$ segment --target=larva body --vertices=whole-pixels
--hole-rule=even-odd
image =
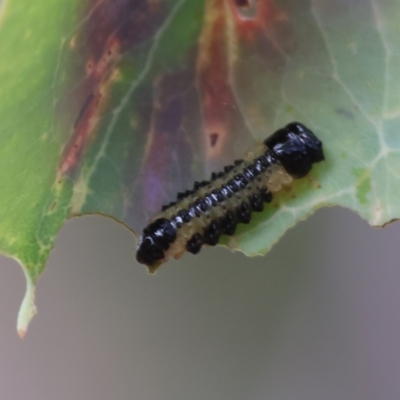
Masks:
[[[308,174],[313,164],[324,160],[322,144],[310,130],[300,123],[294,122],[277,131],[263,142],[258,144],[252,152],[247,153],[243,160],[238,160],[233,165],[225,167],[224,171],[217,174],[212,174],[211,181],[196,182],[193,190],[178,194],[178,201],[165,207],[144,230],[139,243],[136,257],[139,262],[145,264],[152,273],[170,257],[179,258],[186,250],[194,254],[198,253],[203,245],[216,245],[222,234],[233,235],[238,223],[249,223],[253,212],[261,212],[265,203],[271,202],[275,193],[280,191],[283,186],[290,185],[293,179],[301,178]]]

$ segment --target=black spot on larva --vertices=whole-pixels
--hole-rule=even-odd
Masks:
[[[204,199],[198,199],[197,201],[196,199],[195,205],[199,210],[200,212],[204,212],[208,210],[210,208],[207,203]]]
[[[225,175],[224,172],[220,172],[218,173],[212,173],[211,178],[212,181],[223,177]]]
[[[256,171],[256,175],[258,175],[263,172],[265,171],[265,169],[261,163],[256,160],[256,162],[254,164],[254,170]]]
[[[199,233],[195,233],[187,243],[186,246],[186,250],[191,253],[193,254],[197,254],[200,250],[203,244],[202,237]]]
[[[221,190],[217,189],[214,189],[211,193],[212,196],[219,202],[221,202],[225,200],[225,196],[222,194]]]
[[[183,209],[184,210],[180,210],[177,215],[181,218],[184,223],[188,223],[191,219],[191,217],[188,211]]]
[[[164,211],[171,207],[176,205],[176,202],[172,202],[167,205],[165,205],[162,207],[162,211]]]
[[[217,222],[214,221],[205,229],[203,239],[204,243],[213,246],[217,244],[219,240],[219,238],[221,234],[220,228]]]
[[[177,211],[176,216],[170,217],[171,210],[161,213],[143,232],[137,251],[137,261],[148,265],[153,272],[163,261],[172,256],[179,257],[184,249],[195,254],[200,251],[202,244],[216,245],[221,234],[234,235],[237,223],[250,223],[251,213],[262,211],[265,203],[270,203],[273,199],[273,195],[269,189],[269,176],[281,180],[280,170],[285,167],[286,172],[294,178],[299,178],[305,175],[310,169],[312,164],[324,160],[322,144],[309,129],[298,123],[292,123],[277,131],[265,141],[265,151],[261,155],[257,149],[257,157],[250,154],[244,160],[238,160],[224,168],[224,172],[213,173],[211,181],[195,182],[194,189],[178,194],[178,201],[165,206],[163,210],[173,206]],[[271,168],[272,164],[277,164],[278,168]]]
[[[266,188],[262,188],[260,191],[260,194],[262,198],[263,202],[269,203],[273,200],[273,196],[271,192],[269,192]]]
[[[195,182],[194,185],[194,190],[197,190],[208,185],[209,183],[208,181],[204,180],[201,182]]]
[[[255,178],[254,167],[250,166],[247,166],[243,171],[244,176],[250,181],[254,179]]]
[[[196,217],[200,217],[201,213],[201,210],[195,205],[197,204],[192,203],[188,205],[190,206],[189,207],[188,211],[190,215],[192,218]]]
[[[270,152],[266,152],[265,157],[267,163],[268,161],[268,165],[270,165],[274,164],[278,162],[278,160],[274,153]]]
[[[235,234],[236,226],[238,222],[233,212],[232,211],[228,211],[225,216],[225,217],[220,219],[219,222],[220,228],[223,233],[227,235],[231,235]]]
[[[193,191],[189,190],[188,190],[184,192],[179,192],[177,196],[177,199],[180,200],[184,199],[188,197],[194,193]]]
[[[241,189],[245,188],[249,181],[248,180],[243,174],[239,173],[240,174],[235,175],[235,177],[233,178],[235,182],[239,185],[240,189]]]
[[[257,168],[256,164],[252,164],[254,165],[250,166],[252,174],[256,177],[260,174],[260,170]]]
[[[263,156],[258,157],[255,162],[255,168],[258,169],[259,172],[263,172],[266,171],[267,168],[271,166],[271,163],[270,158],[265,155],[261,155]]]
[[[233,191],[229,190],[230,189],[226,186],[222,186],[220,190],[222,195],[226,198],[231,198],[233,194]]]
[[[276,162],[276,159],[270,154],[266,154],[261,158],[261,162],[264,167],[265,168],[269,168],[272,164]]]
[[[250,205],[252,211],[261,212],[263,209],[263,200],[260,194],[256,193],[249,197]]]
[[[247,224],[250,222],[251,218],[251,211],[249,205],[245,202],[244,202],[239,206],[237,208],[236,213],[236,217],[239,223],[242,223]]]
[[[228,181],[226,187],[230,190],[235,193],[239,191],[240,189],[240,188],[239,184],[232,179]]]
[[[205,194],[204,200],[207,204],[209,208],[215,207],[217,205],[217,201],[211,194],[207,194],[206,196]]]
[[[178,215],[176,215],[172,217],[172,223],[174,223],[176,227],[177,228],[181,228],[183,225],[183,219]]]
[[[224,167],[224,172],[227,173],[228,173],[234,169],[234,166],[233,165],[229,165]]]

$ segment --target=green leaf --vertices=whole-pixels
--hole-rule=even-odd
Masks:
[[[0,3],[0,178],[2,192],[0,203],[0,251],[21,262],[29,286],[19,315],[18,330],[23,335],[34,312],[34,287],[53,245],[56,234],[66,219],[76,215],[100,213],[122,222],[130,229],[138,233],[163,204],[173,200],[177,192],[190,188],[194,179],[202,179],[251,148],[255,139],[259,140],[294,119],[309,126],[323,142],[327,160],[314,168],[309,178],[296,182],[292,191],[283,193],[270,209],[256,216],[250,225],[240,227],[237,235],[223,243],[250,255],[265,253],[286,230],[318,207],[337,204],[353,209],[373,225],[382,225],[399,217],[399,176],[400,58],[399,29],[400,8],[394,0],[364,2],[317,0],[266,0],[238,2],[231,0],[138,0],[34,1],[8,0]]]
[[[343,0],[333,2],[320,0],[312,0],[307,8],[304,2],[285,1],[281,3],[283,15],[277,24],[286,24],[284,30],[291,39],[282,44],[278,43],[267,57],[275,59],[267,61],[275,66],[266,72],[262,53],[243,44],[243,55],[239,56],[236,65],[237,70],[236,91],[244,106],[248,122],[256,136],[270,120],[273,126],[280,126],[290,119],[300,120],[312,128],[323,141],[326,161],[313,170],[311,176],[322,186],[316,189],[303,181],[296,192],[296,198],[290,199],[291,195],[283,196],[278,208],[264,215],[249,229],[243,229],[240,234],[229,242],[230,247],[238,247],[247,254],[264,254],[287,229],[319,207],[338,204],[356,211],[373,226],[380,226],[399,217],[400,211],[397,200],[400,194],[399,173],[400,160],[398,154],[399,147],[400,108],[399,85],[400,70],[399,55],[400,45],[397,39],[400,29],[396,22],[400,16],[400,6],[393,1],[352,2]],[[273,38],[280,34],[272,31],[269,36]],[[240,78],[244,76],[252,76],[252,81]]]

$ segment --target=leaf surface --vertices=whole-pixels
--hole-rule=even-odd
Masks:
[[[139,232],[162,205],[175,199],[177,192],[191,188],[195,179],[204,179],[251,148],[254,143],[290,121],[297,120],[312,128],[324,144],[326,160],[314,168],[309,179],[298,181],[291,191],[283,193],[269,209],[257,215],[249,226],[240,226],[237,235],[223,242],[250,255],[265,253],[286,230],[318,207],[337,204],[353,209],[373,225],[382,225],[400,216],[399,197],[400,60],[399,28],[400,6],[393,0],[368,1],[342,0],[258,0],[138,0],[34,1],[8,0],[0,3],[0,178],[2,192],[0,203],[0,252],[20,261],[27,278],[28,288],[19,316],[18,329],[22,336],[34,312],[34,286],[52,248],[56,234],[66,219],[78,215],[99,213],[123,222],[131,231]]]

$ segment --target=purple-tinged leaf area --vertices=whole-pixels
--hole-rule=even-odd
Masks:
[[[112,1],[91,4],[93,12],[75,38],[74,59],[84,60],[82,64],[70,70],[71,86],[76,81],[81,82],[68,97],[66,105],[79,100],[73,132],[65,149],[59,168],[59,175],[69,177],[74,186],[74,193],[71,199],[71,214],[102,213],[123,221],[131,229],[139,231],[146,223],[177,190],[186,187],[193,178],[192,167],[194,155],[202,146],[201,129],[201,115],[196,90],[196,65],[197,41],[203,19],[203,2],[171,1]]]
[[[223,243],[249,254],[264,254],[286,230],[318,207],[337,204],[353,209],[374,225],[381,225],[399,217],[399,158],[400,98],[399,27],[400,7],[395,0],[279,0],[111,0],[61,1],[39,0],[24,4],[16,0],[0,2],[0,178],[2,193],[0,212],[0,250],[21,263],[28,281],[28,290],[19,316],[18,329],[22,335],[34,313],[34,288],[62,224],[72,216],[97,213],[113,217],[138,234],[164,204],[175,200],[177,192],[191,189],[195,180],[207,179],[211,173],[230,163],[281,126],[296,120],[308,125],[323,142],[327,161],[316,166],[308,178],[300,181],[276,198],[272,206],[255,216],[251,224],[239,227],[236,235]]]

